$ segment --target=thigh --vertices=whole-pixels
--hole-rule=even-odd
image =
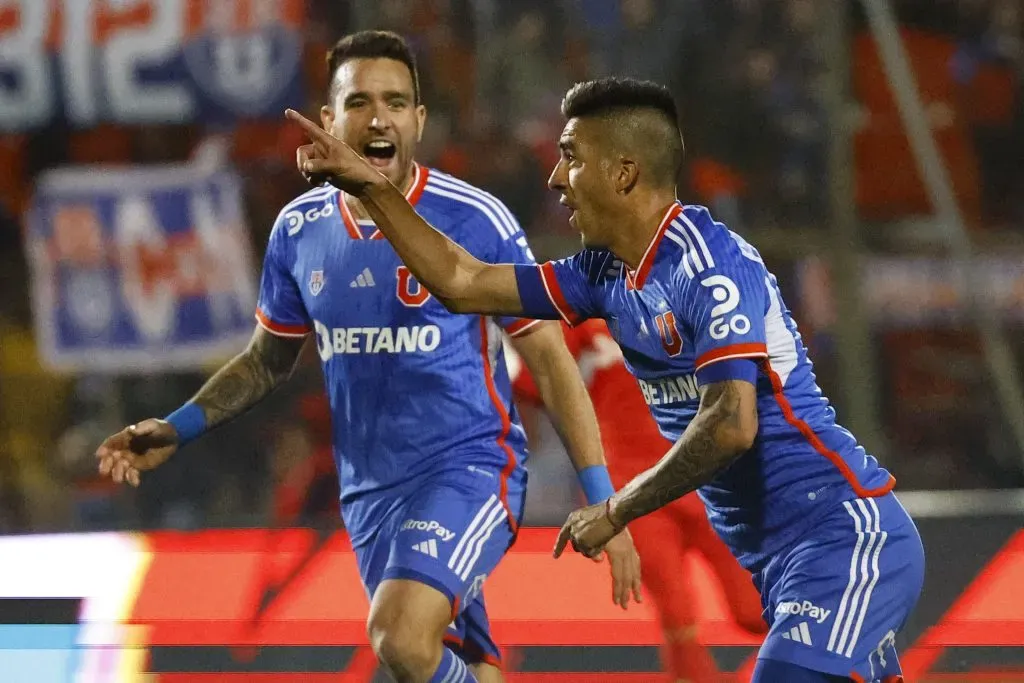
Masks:
[[[859,676],[868,681],[901,673],[894,640],[916,602],[923,584],[923,549],[915,526],[892,494],[878,499],[846,501],[823,520],[812,535],[767,570],[766,585],[770,631],[758,657],[788,662],[813,670],[843,676]]]
[[[498,488],[482,485],[483,477],[453,475],[430,482],[407,502],[396,522],[386,566],[381,578],[414,580],[436,588],[449,598],[454,619],[480,595],[484,581],[507,551],[513,539],[509,516],[510,507]]]

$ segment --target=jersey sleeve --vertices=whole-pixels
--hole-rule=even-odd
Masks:
[[[563,259],[530,266],[517,266],[515,274],[520,298],[525,315],[535,318],[561,320],[572,327],[592,317],[599,317],[599,302],[592,284],[590,274],[594,265],[594,252],[584,251]]]
[[[271,233],[264,261],[257,306],[255,315],[259,324],[273,334],[286,337],[301,337],[309,333],[312,327],[297,284],[287,264],[291,245],[287,241],[287,226],[280,216]]]
[[[739,254],[738,248],[734,252],[715,256],[714,266],[689,277],[681,275],[684,279],[685,324],[688,328],[695,348],[695,373],[699,385],[732,379],[756,382],[757,368],[755,361],[768,356],[765,325],[764,321],[768,302],[764,270],[759,264]]]

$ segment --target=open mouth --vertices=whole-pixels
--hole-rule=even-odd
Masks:
[[[395,144],[389,141],[383,140],[375,140],[366,144],[363,149],[363,154],[372,165],[379,167],[383,167],[388,165],[393,160],[397,153],[397,148]]]

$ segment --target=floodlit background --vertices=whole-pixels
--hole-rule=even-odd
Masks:
[[[488,189],[508,204],[525,228],[538,259],[567,255],[579,245],[545,180],[555,160],[561,94],[576,80],[610,74],[642,76],[670,84],[679,102],[689,158],[679,184],[684,201],[702,204],[756,246],[778,278],[839,418],[896,476],[916,517],[935,529],[929,581],[947,593],[929,600],[918,635],[934,624],[1021,522],[1020,496],[1003,490],[1024,487],[1024,335],[1024,6],[1017,0],[121,0],[3,0],[0,7],[0,529],[7,534],[337,524],[328,427],[316,354],[307,354],[300,375],[258,409],[190,446],[133,490],[120,489],[95,475],[93,452],[103,437],[138,419],[164,415],[191,395],[211,370],[242,346],[250,333],[261,255],[277,210],[306,187],[292,161],[301,137],[281,116],[286,105],[315,113],[325,93],[324,50],[343,34],[361,28],[389,28],[408,36],[417,54],[429,123],[418,159]],[[527,522],[557,526],[577,499],[575,477],[548,424],[538,416]],[[980,656],[948,655],[947,670],[1011,666],[1013,647]],[[1024,638],[1024,604],[1009,618]],[[979,546],[968,552],[949,545],[954,537]]]

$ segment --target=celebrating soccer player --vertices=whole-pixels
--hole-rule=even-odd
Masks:
[[[303,126],[312,142],[298,150],[301,170],[330,175],[330,182],[358,196],[414,276],[452,311],[563,320],[570,325],[594,317],[606,319],[662,433],[675,443],[661,459],[608,499],[573,512],[560,532],[556,555],[570,542],[576,550],[592,556],[629,523],[699,488],[714,528],[743,566],[753,573],[771,626],[754,672],[754,683],[901,680],[894,639],[918,599],[923,582],[924,552],[916,526],[891,491],[895,480],[835,420],[834,411],[815,383],[811,363],[775,280],[751,245],[713,218],[704,207],[680,204],[675,190],[684,150],[674,100],[664,87],[648,82],[610,78],[575,85],[562,102],[567,122],[559,141],[560,158],[548,182],[572,212],[570,223],[581,233],[584,249],[573,257],[543,264],[486,264],[418,216],[400,192],[353,149],[290,110],[288,116]]]
[[[512,318],[452,315],[416,281],[369,219],[363,199],[328,185],[310,190],[283,208],[273,229],[266,254],[256,316],[258,324],[248,348],[214,375],[192,400],[163,420],[149,419],[108,438],[97,451],[100,470],[118,481],[139,482],[140,472],[158,466],[183,444],[251,407],[289,376],[304,341],[312,334],[319,351],[332,413],[334,451],[340,479],[342,512],[371,604],[368,633],[377,657],[400,683],[500,681],[499,652],[491,637],[481,587],[514,540],[522,516],[526,479],[526,439],[513,404],[503,353],[502,327],[541,384],[541,395],[555,415],[588,498],[597,504],[614,492],[604,464],[593,409],[557,323]],[[330,102],[320,110],[324,135],[361,150],[370,171],[398,193],[403,202],[484,262],[534,262],[516,219],[498,199],[458,179],[415,163],[414,152],[425,122],[414,59],[404,40],[391,32],[362,32],[344,38],[329,52]],[[607,545],[616,601],[623,607],[640,595],[639,560],[627,533]]]

